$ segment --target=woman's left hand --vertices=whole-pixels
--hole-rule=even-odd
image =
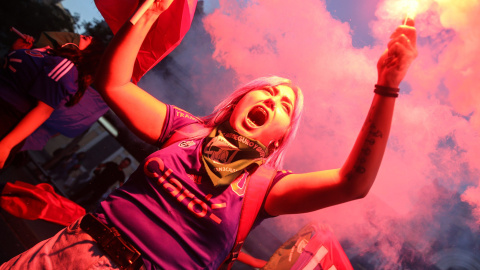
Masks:
[[[24,35],[25,37],[25,39],[21,38],[19,38],[12,44],[11,49],[12,50],[27,49],[31,49],[33,46],[34,41],[35,41],[33,37],[29,35]]]
[[[418,54],[416,46],[416,30],[414,26],[414,22],[412,19],[408,19],[406,25],[400,25],[391,36],[387,48],[380,58],[377,64],[378,76],[378,80],[377,84],[388,87],[397,88],[407,73],[409,67]]]

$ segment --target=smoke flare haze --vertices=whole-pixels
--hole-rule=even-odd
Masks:
[[[299,173],[340,167],[345,160],[362,125],[373,96],[373,87],[377,79],[376,63],[396,26],[402,24],[406,16],[415,17],[419,54],[401,85],[401,93],[397,101],[388,146],[376,181],[366,198],[304,215],[290,216],[266,222],[275,231],[294,234],[296,229],[311,221],[329,223],[351,257],[370,255],[369,263],[380,269],[394,269],[417,260],[432,265],[441,265],[447,249],[452,255],[460,249],[465,253],[479,254],[478,230],[480,223],[480,118],[479,113],[480,91],[476,77],[480,72],[480,3],[476,0],[420,0],[416,1],[376,0],[363,1],[368,8],[356,9],[352,16],[372,19],[361,21],[362,27],[338,18],[333,10],[328,8],[329,1],[309,0],[266,0],[236,1],[220,0],[217,8],[202,18],[202,30],[207,32],[210,39],[199,42],[194,34],[188,34],[184,43],[204,48],[203,53],[184,54],[184,66],[188,66],[194,91],[194,106],[206,107],[206,113],[235,87],[257,77],[276,75],[289,78],[303,90],[305,97],[305,114],[297,138],[288,153],[285,168]],[[368,27],[372,43],[364,46],[354,46],[357,29]],[[340,1],[343,6],[352,1]],[[457,238],[451,237],[452,232],[456,233]]]

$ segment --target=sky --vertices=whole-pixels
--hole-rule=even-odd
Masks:
[[[101,20],[103,19],[100,13],[96,8],[93,0],[78,1],[74,0],[64,0],[60,3],[73,14],[77,13],[80,17],[80,22],[85,21],[90,22],[88,21],[93,21],[94,19]]]
[[[80,22],[85,21],[89,22],[95,19],[99,20],[103,19],[100,13],[96,8],[93,0],[86,0],[82,1],[74,0],[64,0],[60,3],[73,14],[78,13],[80,16]],[[205,12],[209,13],[213,11],[218,5],[218,0],[207,0],[204,5],[205,9]]]
[[[207,14],[200,23],[210,38],[194,46],[180,48],[178,62],[196,66],[189,83],[195,85],[195,106],[210,109],[226,93],[224,87],[232,87],[258,77],[274,74],[292,79],[304,91],[306,112],[297,139],[288,154],[285,168],[300,172],[337,168],[343,164],[366,116],[373,94],[373,87],[376,82],[376,61],[385,48],[390,35],[408,13],[415,17],[419,54],[401,85],[401,93],[397,101],[389,141],[377,179],[366,198],[295,217],[298,227],[309,221],[330,223],[339,239],[354,239],[357,254],[368,251],[372,245],[371,238],[384,239],[377,243],[393,265],[398,261],[402,248],[407,241],[418,250],[431,254],[431,243],[437,241],[455,226],[462,226],[462,230],[479,236],[480,214],[480,89],[477,78],[480,71],[480,6],[479,0],[302,0],[242,0],[234,1],[220,0],[209,2]],[[480,254],[479,245],[457,244],[466,252]],[[291,216],[271,224],[279,229],[292,225]],[[89,10],[79,10],[82,19],[93,16],[94,7]],[[145,86],[157,80],[150,76],[145,78]],[[201,46],[208,48],[207,54],[198,54]],[[64,0],[63,5],[68,8],[74,0]],[[187,36],[191,45],[196,36]],[[392,226],[393,221],[403,226]]]

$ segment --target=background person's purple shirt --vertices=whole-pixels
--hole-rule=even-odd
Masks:
[[[70,61],[61,57],[48,54],[45,50],[39,49],[31,50],[18,50],[12,51],[7,55],[5,66],[0,71],[0,98],[11,104],[20,112],[25,113],[29,111],[36,105],[36,101],[39,100],[45,103],[54,109],[58,107],[63,100],[69,100],[72,95],[77,91],[78,87],[77,83],[78,73],[74,64]]]
[[[72,107],[65,107],[65,101],[60,104],[60,105],[42,125],[26,139],[25,143],[22,148],[22,150],[41,150],[51,137],[55,136],[59,133],[65,136],[72,138],[78,136],[88,129],[91,126],[103,115],[110,109],[97,91],[91,87],[88,87],[80,101]]]

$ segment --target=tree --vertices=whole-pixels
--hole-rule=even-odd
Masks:
[[[85,30],[82,34],[86,35],[93,36],[100,39],[104,44],[108,44],[113,37],[113,33],[112,32],[104,20],[99,20],[95,19],[91,22],[84,22],[82,25]]]

